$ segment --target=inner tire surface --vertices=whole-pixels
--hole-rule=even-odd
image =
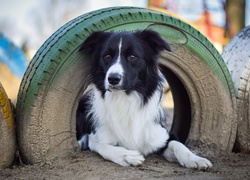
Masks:
[[[189,25],[169,15],[147,9],[128,7],[117,7],[104,9],[85,14],[72,20],[56,31],[40,48],[30,63],[22,81],[18,96],[17,109],[18,122],[17,127],[19,149],[23,162],[32,164],[37,162],[46,161],[78,152],[79,148],[76,141],[76,124],[75,120],[76,110],[80,96],[89,83],[89,61],[78,52],[79,45],[94,31],[133,31],[141,29],[149,29],[157,31],[171,45],[172,53],[163,53],[160,57],[160,61],[163,72],[169,82],[173,95],[175,106],[175,116],[172,131],[181,137],[181,141],[192,147],[200,147],[231,151],[236,137],[236,127],[235,112],[236,102],[232,80],[223,59],[210,42],[200,33]]]
[[[15,131],[14,120],[11,102],[10,101],[1,83],[0,84],[0,168],[4,168],[9,167],[11,166],[14,160],[16,149],[16,136]]]

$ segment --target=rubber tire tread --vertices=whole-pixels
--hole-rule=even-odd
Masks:
[[[85,14],[74,19],[63,26],[54,33],[40,48],[29,65],[21,84],[18,96],[17,107],[17,114],[18,122],[17,124],[18,142],[23,162],[31,164],[38,162],[50,160],[79,150],[78,146],[75,139],[75,122],[66,123],[74,117],[78,98],[85,87],[78,88],[74,93],[72,88],[69,96],[77,93],[77,97],[72,97],[72,102],[63,102],[63,96],[66,97],[69,90],[64,87],[54,86],[57,82],[64,78],[70,84],[72,80],[67,79],[65,64],[69,65],[69,68],[77,63],[72,59],[82,58],[77,51],[82,42],[91,32],[101,30],[107,31],[116,30],[130,30],[143,29],[138,24],[151,23],[163,24],[182,32],[187,39],[191,37],[193,41],[199,45],[197,49],[193,43],[192,45],[183,43],[189,51],[206,63],[218,80],[221,87],[229,100],[229,109],[234,115],[234,109],[236,105],[235,94],[231,77],[226,65],[220,55],[210,42],[199,32],[189,25],[171,16],[154,11],[142,8],[124,7],[117,7],[99,10]],[[218,136],[226,136],[221,139],[226,139],[226,142],[220,142],[224,145],[215,144],[216,148],[220,148],[224,150],[230,151],[234,143],[236,131],[236,124],[234,120],[234,116],[230,114],[231,117],[226,117],[225,121],[229,121],[229,127],[226,131],[225,135],[221,134]],[[65,111],[72,113],[70,119],[66,113],[65,116],[66,120],[62,120],[62,127],[57,127],[60,120],[56,120],[56,113]],[[69,133],[68,138],[62,142],[59,136],[55,142],[51,142],[54,136],[65,132]],[[68,105],[71,110],[61,106],[61,109],[55,105],[58,98],[60,99],[59,107],[62,103],[66,106],[70,103],[74,102],[73,110],[72,105]],[[197,139],[199,135],[196,135],[196,140],[190,139],[190,144],[197,144]],[[78,74],[86,76],[87,70],[84,70]],[[51,112],[52,120],[48,112],[55,107],[54,113]],[[83,67],[87,69],[89,64],[85,61]],[[87,78],[78,84],[86,84]],[[59,95],[53,92],[64,93],[64,95]],[[200,49],[206,53],[205,55],[200,53]],[[52,134],[53,128],[59,128]],[[45,120],[48,115],[49,120]],[[134,26],[131,25],[135,23],[138,23]],[[223,110],[222,114],[227,113]],[[69,61],[73,62],[72,66]],[[205,59],[208,57],[212,59]]]
[[[16,149],[16,138],[14,121],[12,104],[8,98],[6,93],[1,83],[0,84],[0,145],[1,143],[0,150],[0,168],[6,168],[11,166],[14,160]]]
[[[248,26],[243,29],[227,44],[223,50],[222,56],[227,65],[232,77],[234,84],[235,89],[237,96],[237,104],[238,118],[237,116],[238,126],[237,135],[235,147],[235,151],[250,153],[250,112],[249,107],[250,95],[249,97],[250,89],[250,26]]]

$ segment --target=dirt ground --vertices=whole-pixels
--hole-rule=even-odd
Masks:
[[[60,179],[102,179],[102,180],[109,179],[158,179],[187,179],[198,180],[213,179],[211,180],[220,179],[230,179],[234,180],[241,179],[241,180],[250,179],[250,155],[248,154],[223,153],[207,152],[202,152],[203,155],[211,160],[213,164],[213,168],[205,171],[200,171],[192,169],[186,169],[175,163],[168,163],[165,159],[158,155],[152,155],[148,156],[143,165],[136,167],[122,167],[114,163],[105,160],[95,153],[89,151],[85,151],[75,156],[58,159],[50,163],[41,163],[33,165],[20,165],[5,169],[0,169],[0,179],[8,180],[9,179],[47,179],[53,180]]]

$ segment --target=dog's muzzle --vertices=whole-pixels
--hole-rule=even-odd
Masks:
[[[116,73],[111,73],[110,75],[109,73],[108,80],[109,84],[113,86],[115,86],[119,85],[120,81],[121,83],[122,76],[120,74]]]
[[[110,73],[107,78],[107,85],[106,87],[108,91],[117,90],[121,90],[122,88],[121,89],[122,79],[122,75],[118,73]]]

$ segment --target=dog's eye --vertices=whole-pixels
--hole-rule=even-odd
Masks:
[[[108,54],[104,56],[104,60],[106,61],[110,61],[112,59],[111,55]]]
[[[128,58],[129,61],[133,61],[137,60],[137,57],[134,55],[129,55]]]

